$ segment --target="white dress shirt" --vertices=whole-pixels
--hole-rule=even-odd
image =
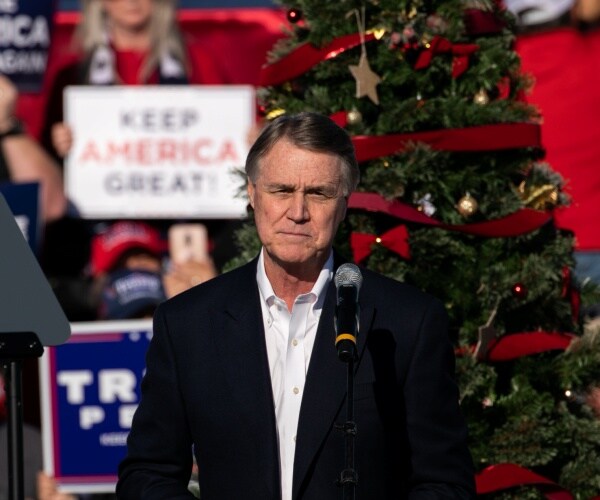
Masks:
[[[261,299],[261,306],[276,416],[280,465],[282,500],[291,500],[296,436],[300,409],[308,368],[327,287],[333,276],[333,254],[331,253],[311,291],[295,298],[291,313],[284,301],[275,294],[264,270],[264,248],[259,257],[257,268],[257,281]]]

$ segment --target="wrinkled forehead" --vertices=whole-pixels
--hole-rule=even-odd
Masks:
[[[338,184],[342,181],[344,164],[343,159],[334,153],[323,151],[318,151],[298,146],[287,140],[277,142],[259,161],[257,181],[266,182],[284,182],[320,184]]]
[[[311,147],[296,143],[292,140],[286,137],[282,137],[275,142],[262,156],[258,162],[259,172],[266,167],[272,166],[275,162],[282,169],[300,163],[304,163],[308,165],[318,164],[335,166],[335,170],[342,171],[344,161],[339,155],[333,152],[325,150],[319,150]]]

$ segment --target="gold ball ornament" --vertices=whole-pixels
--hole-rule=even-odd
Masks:
[[[490,99],[487,93],[484,89],[480,89],[474,96],[473,101],[475,104],[483,106],[488,104]]]
[[[458,212],[464,217],[468,217],[472,215],[477,212],[478,208],[478,201],[474,198],[467,192],[458,202],[457,207]]]
[[[362,114],[355,108],[347,112],[347,118],[348,124],[353,125],[354,125],[358,124],[362,122]]]

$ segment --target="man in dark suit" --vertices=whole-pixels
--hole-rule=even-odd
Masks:
[[[154,336],[149,349],[140,405],[135,415],[128,443],[128,455],[120,466],[117,492],[120,499],[171,499],[191,497],[187,489],[194,450],[198,466],[202,500],[330,500],[342,498],[336,482],[344,465],[344,437],[335,424],[345,421],[346,365],[339,361],[334,343],[335,287],[331,279],[338,263],[331,246],[336,230],[346,214],[347,199],[358,183],[358,167],[349,135],[327,118],[313,113],[279,117],[267,126],[250,150],[246,164],[249,197],[263,249],[256,260],[194,288],[162,304],[155,313]],[[373,500],[474,498],[473,468],[466,444],[466,429],[459,410],[452,347],[447,334],[446,315],[440,302],[406,285],[365,270],[359,299],[360,313],[355,389],[357,498]]]

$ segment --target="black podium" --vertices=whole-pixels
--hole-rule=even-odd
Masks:
[[[70,335],[70,325],[39,265],[16,222],[3,196],[0,194],[0,360],[5,372],[5,386],[8,422],[8,470],[9,500],[16,500],[24,498],[23,471],[22,364],[26,358],[40,357],[43,352],[43,346],[59,345],[67,341]]]

